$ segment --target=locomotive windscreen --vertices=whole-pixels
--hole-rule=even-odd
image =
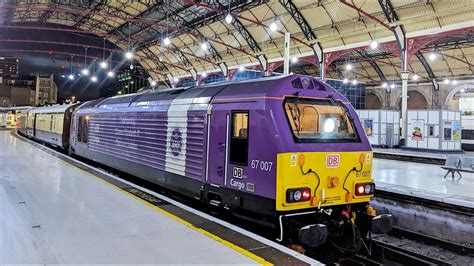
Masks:
[[[286,98],[284,106],[294,137],[297,142],[357,142],[359,139],[352,120],[344,107],[333,100],[300,99],[302,98]]]

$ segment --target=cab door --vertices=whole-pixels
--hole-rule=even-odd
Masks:
[[[208,149],[206,161],[207,165],[206,172],[206,182],[215,187],[227,186],[227,168],[229,143],[228,138],[230,129],[229,125],[230,121],[230,112],[222,105],[216,105],[211,114],[208,115],[208,145],[207,149]]]

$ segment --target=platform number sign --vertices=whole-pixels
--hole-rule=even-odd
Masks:
[[[243,168],[237,167],[233,167],[233,177],[236,178],[242,179],[243,177]]]
[[[335,168],[339,166],[340,160],[340,156],[337,154],[328,154],[326,160],[326,167],[331,168]]]

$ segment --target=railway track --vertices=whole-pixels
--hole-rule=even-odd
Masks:
[[[422,254],[404,247],[403,242],[398,245],[389,243],[379,239],[373,239],[371,242],[366,244],[369,250],[364,254],[359,254],[343,259],[339,264],[346,265],[383,265],[387,264],[430,265],[449,265],[450,263],[445,260]],[[243,228],[268,239],[273,239],[272,235],[273,233],[272,229],[257,225],[250,225],[244,221],[230,217],[223,216],[210,207],[192,199],[184,196],[178,195],[174,192],[150,182],[110,168],[85,159],[79,159],[93,169],[104,171],[116,177],[156,192],[197,210],[218,217],[224,221]],[[468,256],[474,253],[473,247],[458,246],[458,244],[398,228],[393,231],[389,236],[400,239],[415,239],[424,243],[428,246],[435,245],[462,256]],[[110,178],[107,182],[115,183],[124,190],[154,205],[166,204],[161,200],[154,196],[141,190],[130,186],[117,184],[117,182]],[[87,167],[66,159],[60,158],[70,163],[83,170],[88,171]],[[65,157],[70,158],[65,153],[58,149],[54,149],[57,153],[61,153]],[[35,142],[41,147],[41,143]],[[311,256],[315,259],[319,258]]]

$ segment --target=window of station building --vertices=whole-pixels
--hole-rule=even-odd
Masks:
[[[232,118],[231,122],[232,124],[231,128],[230,149],[230,162],[234,164],[247,165],[248,163],[248,141],[249,115],[247,111],[243,112],[242,111],[232,112]]]
[[[89,117],[87,116],[80,116],[78,120],[77,140],[77,141],[83,143],[87,143],[88,141],[88,135],[89,121]]]

